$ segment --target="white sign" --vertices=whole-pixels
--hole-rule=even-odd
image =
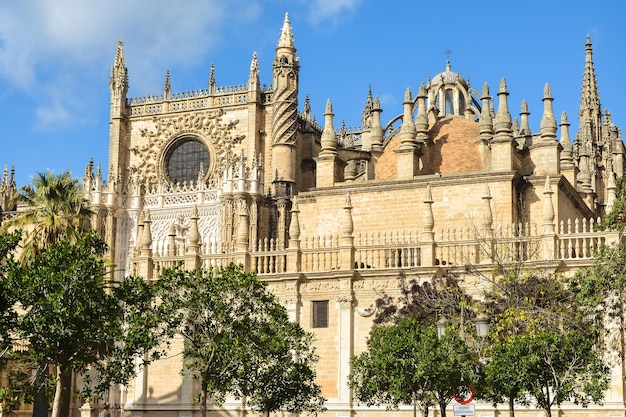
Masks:
[[[471,416],[475,415],[475,408],[474,404],[455,404],[453,405],[454,415],[457,416]]]

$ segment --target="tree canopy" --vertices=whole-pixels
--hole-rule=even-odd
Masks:
[[[385,405],[391,408],[396,408],[400,405],[412,405],[415,416],[419,410],[422,416],[427,416],[429,408],[437,404],[445,417],[447,405],[453,397],[455,389],[463,383],[474,382],[474,358],[465,343],[456,332],[450,331],[438,338],[437,331],[433,325],[425,325],[412,317],[405,317],[392,324],[377,324],[372,327],[367,350],[352,358],[352,371],[349,377],[349,386],[354,389],[356,400],[367,405]]]
[[[20,188],[13,198],[13,203],[19,206],[18,216],[3,224],[3,229],[12,228],[24,229],[26,235],[21,257],[26,259],[50,245],[63,240],[77,241],[84,232],[89,229],[89,222],[92,212],[82,190],[78,179],[72,179],[70,171],[57,175],[50,171],[37,173],[32,179],[32,184],[26,185]]]
[[[297,323],[289,322],[286,310],[256,277],[254,273],[244,273],[242,267],[231,264],[227,267],[204,270],[184,271],[181,267],[165,270],[156,283],[162,314],[172,334],[178,334],[183,337],[184,373],[200,381],[201,391],[199,399],[204,417],[209,399],[219,405],[229,394],[237,398],[246,397],[253,408],[266,413],[279,410],[291,412],[314,412],[322,409],[323,400],[320,388],[315,382],[315,363],[318,359],[311,347],[312,336],[302,330]]]
[[[101,257],[107,248],[103,241],[93,232],[89,232],[74,243],[64,240],[51,244],[46,250],[39,252],[27,263],[13,265],[2,278],[1,286],[15,296],[14,300],[20,311],[11,330],[12,337],[25,343],[29,348],[12,354],[13,362],[37,366],[40,372],[50,370],[56,383],[52,416],[58,416],[62,387],[61,383],[65,376],[72,372],[85,378],[80,394],[88,399],[92,394],[106,392],[112,383],[125,383],[136,372],[133,359],[154,349],[159,341],[155,331],[158,323],[150,313],[150,309],[153,304],[153,289],[140,278],[128,278],[117,284],[107,281],[107,265]]]

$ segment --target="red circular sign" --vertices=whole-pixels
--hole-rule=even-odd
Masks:
[[[464,383],[455,388],[453,393],[453,397],[456,402],[462,405],[468,404],[473,400],[475,396],[475,392],[474,387],[470,384],[466,384]]]

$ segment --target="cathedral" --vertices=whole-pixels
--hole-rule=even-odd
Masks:
[[[308,97],[300,94],[298,55],[290,21],[286,14],[273,58],[271,85],[261,86],[256,52],[251,59],[248,79],[239,86],[217,86],[212,66],[208,85],[190,92],[173,92],[168,72],[162,90],[144,98],[128,96],[130,74],[125,66],[123,43],[119,42],[110,75],[110,123],[108,175],[92,161],[84,172],[84,187],[95,213],[94,226],[107,241],[117,277],[133,274],[154,280],[162,270],[183,260],[186,268],[219,266],[235,262],[257,273],[287,308],[291,318],[315,334],[319,362],[316,375],[327,399],[325,416],[383,415],[385,409],[370,409],[355,403],[347,383],[351,356],[364,350],[380,292],[396,293],[399,272],[420,280],[457,270],[468,288],[477,285],[478,278],[464,272],[467,264],[488,267],[494,262],[480,248],[481,240],[492,239],[515,251],[516,258],[545,263],[550,270],[568,275],[591,263],[593,250],[602,244],[622,243],[620,233],[599,230],[597,224],[616,199],[616,178],[623,176],[626,163],[621,131],[600,104],[590,37],[586,39],[577,133],[570,132],[568,114],[554,115],[550,86],[545,85],[542,103],[530,103],[532,108],[543,108],[539,131],[531,132],[529,103],[509,103],[506,80],[476,89],[447,63],[444,70],[421,83],[417,91],[405,90],[402,109],[384,109],[393,116],[383,122],[380,101],[371,90],[364,99],[361,127],[336,127],[332,103],[329,99],[321,121],[313,117]],[[130,416],[193,416],[199,408],[191,402],[198,389],[194,381],[180,376],[181,358],[173,356],[150,365],[116,396],[117,406]],[[587,410],[565,404],[560,409],[566,415],[624,415],[626,394],[622,364],[613,369],[611,386],[603,405]],[[13,177],[6,170],[0,184],[0,204],[8,216],[7,196],[16,189]],[[500,415],[491,404],[478,404],[475,412],[483,417]],[[225,406],[236,414],[241,403]],[[536,251],[520,243],[536,242]],[[519,117],[512,117],[512,107],[520,108]],[[530,409],[527,415],[540,415],[542,411]]]

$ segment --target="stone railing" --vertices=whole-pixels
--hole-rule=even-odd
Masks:
[[[243,264],[246,270],[255,271],[260,275],[287,273],[313,273],[343,270],[368,270],[411,269],[425,267],[483,265],[498,263],[529,261],[561,261],[582,260],[591,263],[595,251],[603,244],[625,244],[619,232],[596,230],[595,220],[580,220],[564,221],[558,229],[558,233],[536,233],[537,228],[531,225],[512,225],[508,227],[481,231],[480,236],[470,230],[448,230],[432,233],[433,239],[417,231],[364,232],[351,235],[304,236],[286,243],[270,239],[261,240],[244,249],[232,242],[215,242],[215,237],[200,245],[194,254],[190,254],[188,246],[179,248],[179,256],[162,256],[164,250],[155,248],[153,258],[153,272],[158,272],[183,260],[187,268],[198,267],[222,266],[233,262]]]

